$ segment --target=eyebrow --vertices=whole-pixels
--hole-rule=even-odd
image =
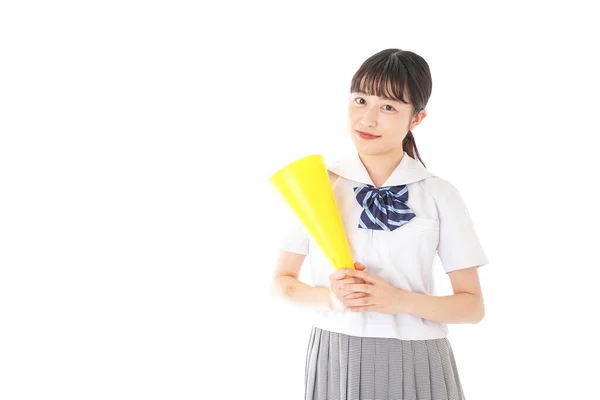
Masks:
[[[398,103],[402,103],[401,102],[395,99],[385,96],[376,96],[381,100],[385,100]],[[363,92],[358,91],[354,93],[361,94],[367,96],[368,96],[367,94]]]

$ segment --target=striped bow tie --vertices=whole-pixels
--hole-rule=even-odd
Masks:
[[[358,227],[364,229],[392,231],[402,226],[416,216],[412,211],[405,203],[408,199],[408,190],[406,185],[391,186],[378,188],[370,185],[353,188],[357,201],[364,209],[361,215]]]

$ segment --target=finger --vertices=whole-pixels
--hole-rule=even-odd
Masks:
[[[358,284],[363,283],[365,282],[357,278],[347,278],[345,279],[339,280],[335,280],[331,281],[329,286],[330,290],[338,292],[345,292],[346,294],[352,292],[349,290],[345,290],[345,286],[349,284]]]
[[[339,283],[343,288],[343,285],[347,284],[364,283],[365,283],[362,279],[353,277],[349,277],[351,278],[346,278],[340,281]]]
[[[343,298],[343,299],[342,303],[347,307],[361,307],[366,306],[375,305],[375,300],[373,297],[368,296],[364,297],[355,299],[349,299]]]
[[[347,269],[347,273],[349,276],[356,277],[360,278],[369,283],[377,283],[381,282],[381,279],[365,271],[361,271],[352,269]]]
[[[345,284],[356,283],[363,284],[367,283],[366,281],[360,278],[355,277],[345,278],[347,279],[340,281],[341,284]]]
[[[364,265],[358,262],[356,262],[354,263],[355,269],[360,270],[364,270],[367,268]]]
[[[350,292],[342,297],[349,300],[352,299],[360,298],[364,297],[369,296],[369,294],[361,292]]]
[[[342,280],[334,280],[330,281],[329,288],[334,293],[341,295],[346,295],[354,292],[344,289],[346,285],[351,284],[367,284],[364,280],[357,278],[347,278]]]
[[[341,289],[350,292],[356,292],[373,293],[373,289],[374,289],[373,285],[369,284],[344,284]]]
[[[369,294],[362,292],[353,292],[341,290],[334,291],[336,290],[331,290],[331,291],[340,301],[343,299],[352,299],[365,297],[369,296]]]
[[[344,279],[348,277],[347,271],[351,270],[352,269],[341,268],[337,270],[332,274],[331,273],[330,277],[335,280],[339,280]]]
[[[352,312],[374,312],[379,309],[375,306],[377,305],[368,305],[366,306],[362,306],[348,307],[348,309]]]

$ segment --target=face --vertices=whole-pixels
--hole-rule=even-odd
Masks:
[[[365,155],[379,155],[392,154],[397,155],[403,153],[402,143],[408,132],[416,127],[427,114],[424,109],[411,119],[412,105],[396,101],[384,99],[377,96],[369,96],[361,92],[353,92],[350,97],[348,108],[348,128],[358,153]],[[361,136],[358,131],[375,135],[375,138],[368,138]]]

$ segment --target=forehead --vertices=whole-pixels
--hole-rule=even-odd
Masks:
[[[406,104],[402,100],[395,98],[391,83],[389,80],[384,82],[378,81],[374,78],[368,79],[365,76],[361,81],[358,89],[355,93],[376,98],[382,101],[389,101],[401,104]],[[402,87],[403,95],[404,100],[408,98],[407,85],[399,83]]]

